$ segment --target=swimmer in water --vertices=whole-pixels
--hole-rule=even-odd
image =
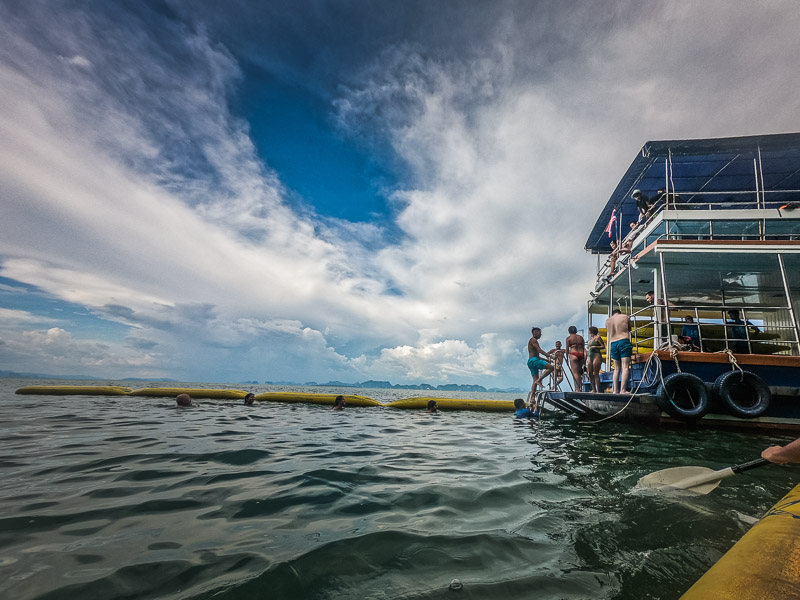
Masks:
[[[176,401],[177,405],[181,407],[185,407],[192,406],[192,399],[189,395],[184,393],[185,394],[180,394],[176,397]]]
[[[436,401],[434,400],[429,400],[427,404],[427,413],[434,414],[438,413],[438,405]]]
[[[525,402],[522,398],[518,398],[514,400],[515,411],[514,416],[516,418],[538,418],[539,414],[538,410],[533,411],[529,408],[525,406]]]
[[[335,398],[335,399],[333,407],[333,410],[343,410],[346,404],[344,396],[340,395]]]
[[[254,404],[255,400],[255,394],[253,393],[247,393],[244,399],[244,404],[248,406],[252,406]]]

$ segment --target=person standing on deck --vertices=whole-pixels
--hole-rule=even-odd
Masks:
[[[554,372],[553,376],[555,385],[558,386],[563,380],[563,361],[566,353],[560,341],[555,341],[555,348],[551,352],[552,363],[554,367]]]
[[[591,385],[591,391],[597,393],[601,391],[600,373],[602,362],[602,352],[605,347],[605,343],[600,335],[597,327],[591,326],[588,329],[590,339],[587,345],[588,354],[587,359],[587,372]]]
[[[633,346],[630,340],[630,321],[628,315],[622,314],[619,309],[614,309],[611,316],[606,321],[606,328],[609,345],[609,356],[614,360],[615,364],[613,375],[613,394],[628,394],[627,385],[629,377]]]
[[[586,357],[585,342],[584,338],[578,334],[575,325],[568,328],[569,335],[565,341],[566,350],[569,358],[569,364],[574,383],[574,392],[583,391],[582,386],[582,372],[585,366]]]
[[[528,349],[529,357],[527,364],[533,379],[533,383],[531,389],[531,401],[535,394],[537,386],[542,382],[542,380],[554,370],[554,366],[548,362],[545,358],[540,358],[540,354],[547,357],[551,357],[553,350],[546,352],[541,349],[538,341],[541,336],[541,328],[537,327],[533,327],[531,331],[532,335],[528,343]],[[544,369],[540,377],[539,374],[539,369]]]

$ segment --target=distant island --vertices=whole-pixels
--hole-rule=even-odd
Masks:
[[[331,381],[324,383],[310,382],[306,382],[302,384],[297,384],[285,382],[277,382],[265,381],[264,384],[279,385],[302,385],[308,387],[343,387],[362,388],[395,389],[425,390],[436,391],[481,392],[508,393],[523,393],[527,391],[519,388],[485,388],[484,386],[473,384],[443,384],[435,386],[427,383],[415,384],[393,384],[389,381],[369,380],[368,381],[352,383],[346,383],[338,381]]]

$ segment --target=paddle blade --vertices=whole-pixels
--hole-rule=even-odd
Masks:
[[[721,480],[734,474],[730,468],[717,471],[704,467],[675,467],[652,473],[641,478],[637,484],[639,488],[664,490],[664,489],[689,491],[698,494],[707,494],[718,486]]]

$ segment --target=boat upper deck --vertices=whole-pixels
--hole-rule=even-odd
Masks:
[[[598,259],[598,276],[589,305],[589,316],[607,317],[615,307],[624,311],[633,321],[634,341],[644,352],[676,340],[677,336],[694,338],[689,344],[704,352],[727,350],[747,354],[800,355],[800,133],[772,136],[647,143],[626,173],[599,218],[587,242],[587,249],[599,256],[610,254],[603,264]],[[658,184],[657,201],[641,201]],[[641,191],[639,207],[631,196],[634,189]],[[618,246],[612,253],[611,240]]]
[[[645,144],[624,175],[601,212],[586,242],[586,249],[592,253],[609,254],[612,239],[621,240],[627,236],[630,222],[642,222],[642,215],[633,194],[637,190],[655,205],[651,214],[662,209],[723,211],[754,210],[784,211],[800,199],[800,133],[696,140],[651,141]],[[721,213],[715,219],[724,217]]]

